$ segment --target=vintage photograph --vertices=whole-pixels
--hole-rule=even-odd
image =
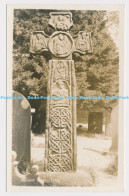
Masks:
[[[124,31],[121,27],[124,27],[124,6],[82,6],[59,6],[55,7],[42,5],[36,7],[8,6],[7,12],[8,16],[8,29],[7,33],[8,57],[8,87],[7,99],[10,99],[7,110],[12,112],[8,114],[7,120],[8,126],[8,151],[7,176],[8,186],[15,190],[23,190],[28,187],[39,188],[45,189],[58,188],[61,190],[66,187],[85,188],[91,190],[124,191],[124,180],[123,137],[124,133],[123,118],[123,100],[126,99],[123,95],[123,89],[124,74],[123,76],[124,63],[123,59],[124,53],[124,45],[123,41]]]

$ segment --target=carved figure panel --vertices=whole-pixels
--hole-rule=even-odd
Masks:
[[[49,45],[48,46],[50,51],[54,56],[59,57],[66,57],[72,53],[73,47],[73,40],[71,36],[64,32],[57,32],[53,33],[49,41]]]
[[[50,14],[50,18],[51,17],[49,21],[49,25],[50,25],[56,29],[57,30],[68,31],[73,24],[72,19],[72,14],[67,12],[51,12]]]
[[[68,84],[60,79],[58,80],[53,84],[52,89],[52,97],[62,97],[62,99],[57,99],[53,100],[53,101],[52,103],[57,105],[60,104],[64,105],[69,103],[67,97],[69,94],[69,89]]]
[[[56,106],[61,105],[67,105],[68,107],[69,103],[69,101],[66,97],[70,95],[70,82],[69,71],[70,73],[68,62],[63,60],[58,60],[53,61],[53,68],[52,81],[52,85],[51,96],[54,97],[63,97],[60,99],[53,99],[51,102],[51,104],[58,105]]]
[[[78,35],[74,37],[75,43],[75,51],[79,52],[83,54],[87,53],[91,53],[92,51],[92,46],[91,37],[91,33],[89,32],[80,31]]]
[[[56,69],[54,69],[54,73],[53,80],[54,82],[58,80],[59,79],[61,79],[65,81],[68,81],[68,77],[69,79],[68,75],[69,77],[68,67],[66,62],[62,60],[63,61],[58,61],[58,63],[56,65]]]
[[[38,32],[33,32],[31,35],[30,48],[30,52],[33,53],[40,53],[44,51],[48,51],[47,45],[48,39],[49,36],[45,35],[45,34],[42,30],[40,33],[40,31]]]

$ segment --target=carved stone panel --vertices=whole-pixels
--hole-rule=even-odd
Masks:
[[[76,124],[75,126],[76,118],[76,100],[69,100],[68,101],[67,96],[75,96],[75,85],[76,87],[75,80],[75,75],[74,64],[72,60],[53,60],[49,61],[49,71],[48,92],[48,96],[53,97],[58,97],[60,96],[64,98],[62,99],[54,100],[52,99],[48,100],[47,105],[47,116],[46,139],[46,144],[45,171],[47,172],[68,172],[72,171],[76,169],[76,147],[75,149],[76,143]],[[62,75],[63,77],[60,76]]]
[[[75,51],[73,52],[78,52],[84,54],[88,53],[92,53],[92,46],[91,37],[91,33],[89,32],[80,31],[77,36],[74,37],[75,47]]]
[[[67,126],[68,126],[70,117],[70,111],[69,107],[55,107],[57,106],[51,108],[51,113],[50,111],[51,119],[50,117],[52,125],[57,128],[63,128]]]
[[[67,33],[65,32],[60,31],[53,33],[49,40],[48,46],[50,51],[54,56],[59,57],[66,57],[72,53],[73,49],[73,40],[71,36]]]
[[[54,30],[68,31],[73,24],[72,19],[72,14],[68,12],[51,12],[50,14],[50,18],[51,17],[49,21],[49,25],[50,25],[56,29]]]
[[[32,53],[36,53],[36,54],[40,53],[44,51],[48,51],[47,43],[48,41],[49,36],[48,36],[42,31],[36,31],[31,34],[30,43],[30,52]]]
[[[56,64],[56,69],[54,71],[53,81],[56,82],[56,81],[61,79],[66,82],[70,81],[69,80],[69,72],[67,64],[67,60],[66,62],[64,61],[58,61],[58,64]],[[54,60],[53,64],[55,62]]]

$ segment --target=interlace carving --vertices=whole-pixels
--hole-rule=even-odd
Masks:
[[[73,24],[72,19],[72,14],[69,12],[51,12],[50,15],[49,25],[53,27],[56,31],[50,36],[46,35],[43,31],[36,31],[31,34],[30,49],[31,54],[40,54],[45,51],[50,51],[52,58],[49,62],[49,66],[48,89],[48,96],[57,97],[63,97],[63,99],[48,99],[47,102],[46,135],[46,142],[45,155],[45,172],[68,172],[76,170],[76,100],[68,100],[66,96],[76,96],[76,84],[74,63],[72,59],[72,52],[78,52],[84,54],[91,53],[92,51],[91,32],[80,31],[77,35],[72,38],[69,32],[69,30]]]

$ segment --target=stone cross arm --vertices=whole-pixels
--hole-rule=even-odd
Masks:
[[[33,31],[35,32],[31,33],[30,42],[30,52],[34,54],[39,54],[43,52],[44,51],[48,51],[48,44],[49,36],[44,33],[46,32],[42,31]]]
[[[74,51],[72,52],[78,52],[82,54],[92,53],[93,51],[92,45],[91,32],[82,31],[78,31],[80,32],[75,36],[73,37],[74,41]]]
[[[40,54],[45,51],[47,51],[51,52],[54,56],[59,57],[66,57],[73,53],[74,52],[78,52],[82,54],[92,53],[92,45],[91,36],[91,32],[79,31],[79,32],[76,36],[72,37],[69,33],[62,31],[58,31],[54,32],[51,36],[46,35],[44,31],[36,31],[32,33],[31,32],[30,45],[30,52],[34,54]]]

